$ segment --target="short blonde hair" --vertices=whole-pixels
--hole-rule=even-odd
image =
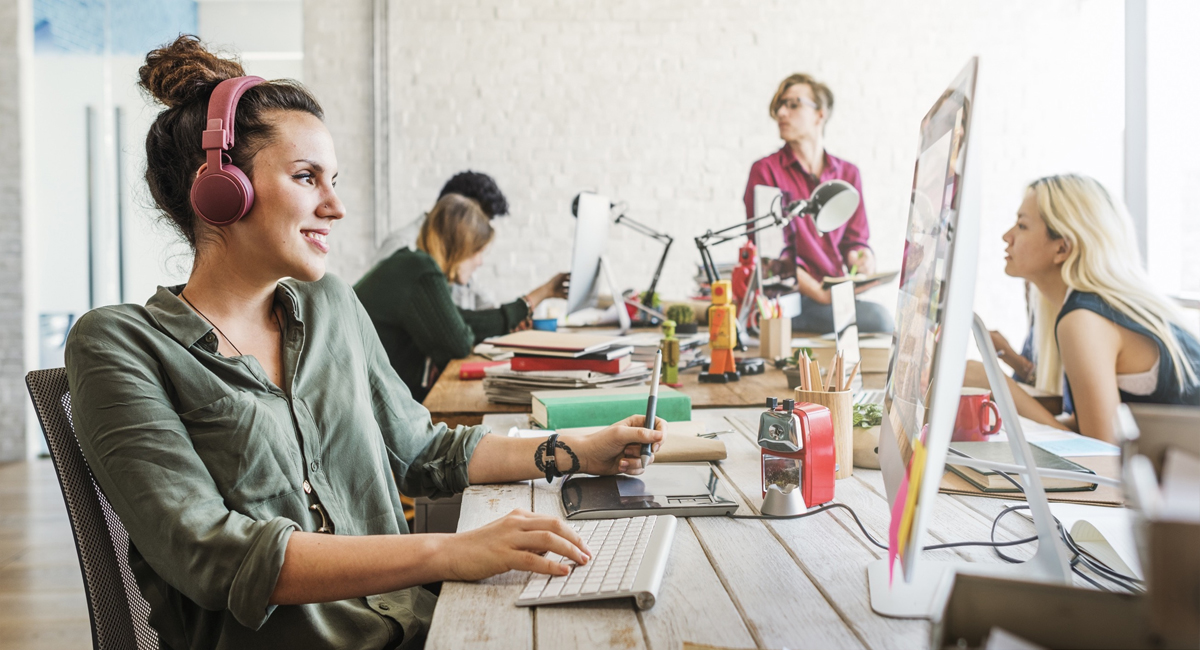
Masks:
[[[770,103],[769,110],[770,117],[774,119],[778,110],[782,103],[783,96],[791,86],[801,84],[806,85],[812,90],[818,109],[825,112],[827,121],[832,112],[834,101],[833,93],[825,84],[818,81],[813,77],[805,73],[794,73],[783,80],[779,85]]]
[[[423,221],[416,243],[417,247],[430,255],[438,264],[449,281],[457,283],[459,279],[458,270],[462,263],[475,255],[490,243],[494,235],[494,231],[486,214],[477,201],[455,194],[447,194],[438,201]]]

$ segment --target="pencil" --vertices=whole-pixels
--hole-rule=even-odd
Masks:
[[[829,392],[833,391],[836,362],[836,354],[835,358],[831,361],[827,370],[827,374],[823,389],[824,391]]]
[[[835,376],[834,389],[839,392],[845,389],[842,384],[844,378],[844,356],[840,350],[836,357],[835,368]]]
[[[810,390],[817,391],[821,390],[822,386],[821,376],[819,363],[814,359],[810,359]]]
[[[809,384],[808,379],[809,371],[807,354],[801,353],[797,357],[797,368],[800,380],[800,389],[805,391],[809,390],[808,386]]]
[[[853,381],[859,371],[861,364],[861,358],[851,370],[850,374],[846,382],[845,389],[850,389]]]

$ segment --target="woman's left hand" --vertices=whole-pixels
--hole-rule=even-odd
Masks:
[[[609,475],[618,473],[641,474],[644,470],[640,457],[642,444],[652,444],[652,452],[660,449],[666,422],[661,418],[655,418],[655,430],[644,428],[645,416],[635,415],[593,434],[559,437],[576,452],[580,462],[581,472],[596,475]],[[569,467],[570,460],[565,465],[560,457],[559,467]]]

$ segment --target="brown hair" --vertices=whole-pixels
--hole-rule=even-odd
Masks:
[[[220,58],[206,49],[196,36],[182,34],[173,42],[150,52],[139,70],[139,84],[143,91],[165,106],[150,128],[146,140],[147,163],[145,177],[154,201],[164,214],[164,218],[196,251],[197,245],[197,218],[190,203],[190,190],[196,173],[205,162],[201,133],[205,130],[209,97],[219,82],[246,74],[238,61]],[[253,163],[255,155],[276,137],[275,126],[268,114],[274,111],[301,111],[323,120],[323,111],[314,97],[300,83],[290,80],[274,80],[251,87],[238,101],[234,125],[236,137],[234,146],[227,152],[234,163],[253,180]]]
[[[418,248],[429,254],[436,262],[451,282],[459,282],[458,269],[461,264],[484,248],[493,239],[494,231],[486,214],[478,202],[456,194],[448,194],[439,199],[422,224],[416,243]]]
[[[807,85],[812,91],[818,109],[825,111],[826,119],[831,115],[834,103],[833,93],[826,85],[818,81],[810,75],[803,73],[794,73],[783,80],[779,85],[771,101],[769,108],[770,116],[774,119],[778,110],[782,103],[782,97],[791,86],[799,84]]]

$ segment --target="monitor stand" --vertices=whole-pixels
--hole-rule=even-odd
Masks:
[[[999,365],[989,332],[977,314],[973,322],[973,334],[982,357],[993,396],[1004,421],[1009,443],[1016,462],[1014,466],[972,459],[955,458],[954,463],[979,468],[1019,472],[1018,479],[1023,486],[1038,537],[1036,554],[1027,561],[1016,564],[985,564],[962,561],[936,562],[915,558],[913,575],[907,580],[897,570],[889,586],[889,562],[885,558],[870,563],[867,568],[871,607],[877,614],[895,618],[935,618],[941,615],[956,573],[1041,581],[1049,583],[1071,584],[1070,564],[1066,548],[1059,536],[1039,474],[1033,470],[1032,453],[1022,431],[1015,404],[1009,392],[1005,375]],[[885,417],[880,453],[885,453],[884,447],[894,447],[888,453],[900,454]],[[931,476],[926,480],[941,480]]]
[[[600,255],[599,262],[600,271],[609,287],[613,300],[614,306],[616,307],[619,326],[619,335],[625,335],[630,331],[632,324],[622,292],[614,280],[614,276],[611,271],[611,266],[605,255]]]

